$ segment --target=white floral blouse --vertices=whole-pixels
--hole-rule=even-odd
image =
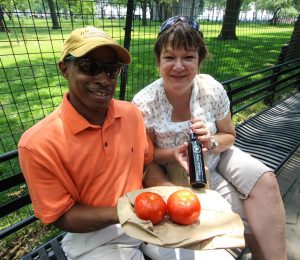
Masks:
[[[132,102],[139,107],[143,114],[144,120],[148,131],[154,132],[156,137],[156,146],[160,148],[171,148],[179,145],[188,140],[187,139],[189,126],[188,121],[180,122],[171,122],[172,109],[173,109],[166,96],[163,85],[163,79],[159,79],[147,86],[135,95]],[[192,117],[200,117],[209,128],[211,134],[214,135],[217,130],[215,121],[224,119],[230,110],[230,103],[225,90],[221,84],[212,77],[206,74],[199,74],[194,79],[192,93],[190,101],[190,109]],[[212,176],[215,171],[220,157],[220,155],[208,152],[206,157],[207,165]]]

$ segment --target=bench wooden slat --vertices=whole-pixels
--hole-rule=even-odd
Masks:
[[[0,218],[12,213],[13,212],[27,205],[31,204],[31,200],[29,194],[26,194],[11,201],[6,204],[0,206]]]
[[[39,257],[39,259],[47,260],[50,259],[48,255],[48,253],[44,247],[40,247],[37,252]]]
[[[293,96],[289,97],[278,105],[254,116],[236,127],[237,134],[236,145],[253,156],[260,160],[268,166],[276,171],[280,168],[298,147],[300,142],[300,105],[299,103],[300,93],[295,93]]]
[[[42,245],[27,255],[21,258],[21,260],[38,259],[46,260],[49,259],[66,260],[66,257],[61,247],[61,242],[66,233],[64,232],[59,235],[43,245]],[[41,255],[41,254],[43,254],[43,259]],[[26,257],[31,256],[28,258]]]
[[[16,150],[8,152],[4,154],[1,154],[0,157],[0,163],[6,161],[10,160],[11,159],[16,158],[18,155],[18,151]]]
[[[270,82],[274,77],[275,76],[281,76],[299,69],[300,67],[300,65],[296,65],[287,69],[283,69],[279,72],[266,76],[263,78],[255,80],[253,80],[249,83],[239,87],[237,87],[227,92],[231,95],[235,95],[240,93],[246,90],[259,85],[266,82]],[[294,74],[290,75],[290,76],[276,82],[268,85],[267,87],[269,87],[273,85],[279,85],[287,81],[298,77],[299,76],[297,72]],[[297,83],[297,80],[295,80],[292,84]]]
[[[22,256],[22,260],[33,260],[33,257],[29,254],[23,257]]]
[[[9,235],[14,233],[24,227],[27,226],[32,223],[36,221],[38,219],[33,215],[32,215],[16,223],[5,229],[0,231],[0,240],[8,236]]]
[[[20,184],[26,183],[24,177],[21,171],[20,173],[16,174],[5,179],[1,180],[0,191],[0,192],[5,191]]]
[[[56,257],[58,257],[56,258],[62,260],[66,259],[65,255],[58,240],[56,239],[55,239],[51,241],[51,246],[54,252]]]

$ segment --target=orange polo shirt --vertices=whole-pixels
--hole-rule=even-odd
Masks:
[[[111,101],[103,127],[92,125],[75,110],[68,100],[66,94],[63,99],[62,105],[49,115],[24,133],[21,138],[18,145],[20,165],[27,182],[34,209],[34,214],[45,223],[50,223],[56,220],[77,202],[81,204],[93,206],[116,206],[118,198],[131,191],[142,188],[143,166],[153,160],[153,147],[147,136],[143,120],[138,108],[128,102],[115,100]]]

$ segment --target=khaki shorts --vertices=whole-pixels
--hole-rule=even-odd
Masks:
[[[264,173],[272,171],[271,169],[258,160],[245,152],[234,146],[220,154],[220,161],[217,167],[217,172],[220,174],[238,190],[242,199],[246,199],[253,187],[257,181]]]

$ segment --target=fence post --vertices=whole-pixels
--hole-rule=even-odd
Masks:
[[[125,29],[124,27],[125,32],[124,41],[124,46],[129,52],[130,48],[131,34],[132,28],[133,14],[134,10],[134,6],[133,4],[134,0],[128,0],[127,3],[126,22]],[[124,101],[126,92],[126,87],[128,71],[128,66],[124,66],[123,70],[122,68],[121,77],[120,88],[119,99]]]
[[[277,67],[276,66],[273,70],[273,75],[270,81],[270,87],[267,89],[267,93],[274,93],[276,89],[276,84],[278,80],[279,76],[280,75],[278,75],[281,70],[281,66]],[[275,66],[284,63],[285,59],[289,46],[290,45],[286,44],[282,46],[281,51],[279,55],[278,59],[275,65]],[[264,98],[263,102],[265,105],[272,106],[274,98],[274,94],[273,94]]]

